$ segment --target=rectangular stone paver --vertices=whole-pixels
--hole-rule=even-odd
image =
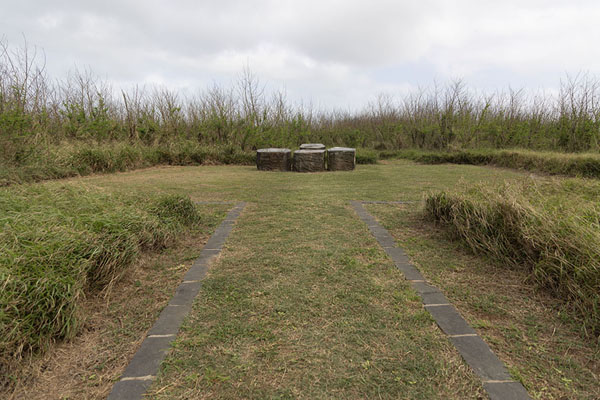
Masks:
[[[233,227],[235,219],[239,216],[245,204],[240,202],[228,213],[226,217],[206,243],[200,255],[187,273],[168,304],[161,313],[138,350],[126,368],[120,379],[113,387],[108,397],[109,400],[135,400],[142,399],[155,378],[161,364],[168,352],[185,318],[191,310],[193,302],[201,288],[201,281],[207,272],[209,263],[217,257]]]

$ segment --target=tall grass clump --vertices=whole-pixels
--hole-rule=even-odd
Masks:
[[[489,255],[494,259],[517,268],[526,268],[530,273],[532,281],[564,300],[582,322],[582,326],[589,334],[600,335],[600,209],[595,201],[590,201],[590,193],[597,199],[598,189],[580,181],[554,182],[550,184],[540,184],[532,179],[522,183],[508,183],[498,186],[477,185],[463,192],[442,192],[427,196],[425,204],[425,215],[445,227],[476,253]]]
[[[112,195],[66,186],[51,188],[43,186],[33,187],[21,186],[0,191],[0,324],[0,372],[24,354],[44,350],[53,340],[71,337],[77,333],[83,320],[80,307],[81,299],[87,295],[105,290],[124,275],[141,252],[159,250],[172,243],[179,234],[199,222],[199,215],[193,203],[187,198],[179,196],[134,196]]]

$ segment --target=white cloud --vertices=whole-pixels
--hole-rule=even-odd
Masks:
[[[12,45],[21,44],[23,34],[29,42],[46,50],[48,71],[59,78],[74,66],[89,67],[100,76],[117,83],[157,82],[174,87],[202,87],[214,81],[228,83],[235,79],[247,64],[260,78],[274,87],[285,87],[293,100],[301,98],[328,106],[363,105],[380,91],[402,92],[418,84],[460,76],[481,86],[492,86],[497,83],[553,88],[565,74],[584,70],[600,75],[600,55],[593,50],[600,36],[600,4],[594,1],[523,0],[517,1],[462,0],[450,2],[441,0],[407,1],[381,0],[307,0],[302,2],[285,0],[142,1],[107,0],[100,2],[58,0],[52,1],[5,2],[0,19],[0,36],[4,35]]]

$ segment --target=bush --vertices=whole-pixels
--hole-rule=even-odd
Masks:
[[[531,273],[532,280],[561,298],[574,309],[586,329],[598,336],[600,328],[600,212],[595,204],[578,200],[573,194],[573,184],[581,193],[586,191],[585,185],[571,181],[564,184],[557,183],[545,186],[531,180],[520,184],[508,184],[498,187],[477,186],[466,192],[442,192],[428,196],[425,205],[425,215],[446,227],[475,253],[485,254],[517,268],[527,268]]]
[[[0,232],[0,327],[0,367],[19,358],[23,353],[42,350],[53,340],[72,337],[81,326],[80,299],[87,294],[106,289],[123,276],[141,251],[158,250],[170,244],[180,232],[198,223],[200,218],[195,206],[188,198],[177,196],[112,196],[64,186],[53,189],[42,187],[18,187],[3,190],[0,200],[0,213],[3,217],[3,228]]]

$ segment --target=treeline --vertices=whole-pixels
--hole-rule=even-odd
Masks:
[[[117,90],[88,71],[74,72],[60,80],[51,79],[45,69],[45,60],[41,53],[26,45],[18,49],[0,41],[0,156],[3,163],[21,164],[41,149],[70,142],[105,143],[124,142],[149,146],[160,146],[180,141],[191,141],[203,146],[231,146],[243,152],[262,147],[294,147],[304,142],[322,142],[326,144],[388,150],[411,148],[435,150],[463,148],[519,148],[576,152],[598,150],[600,127],[599,81],[593,76],[582,74],[562,81],[557,94],[533,93],[524,90],[511,90],[490,94],[479,93],[470,89],[461,81],[419,90],[398,99],[382,95],[358,112],[314,110],[311,106],[293,105],[282,91],[269,92],[247,69],[232,87],[212,86],[190,97],[165,88],[139,87]]]

